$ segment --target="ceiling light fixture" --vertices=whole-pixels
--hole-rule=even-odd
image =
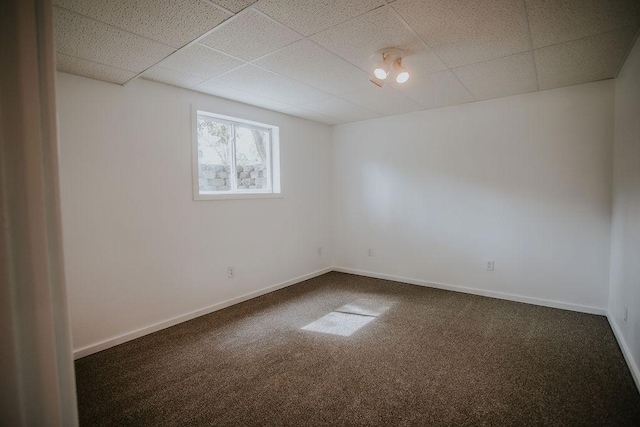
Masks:
[[[373,73],[374,77],[371,81],[378,86],[382,87],[382,86],[390,75],[392,74],[398,84],[402,84],[409,80],[410,74],[402,65],[402,59],[405,53],[401,50],[396,48],[387,48],[379,50],[372,55],[371,59],[374,64],[373,69]]]

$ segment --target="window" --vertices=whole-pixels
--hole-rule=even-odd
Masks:
[[[220,115],[194,109],[195,122],[194,126],[193,149],[193,188],[195,200],[266,197],[277,197],[280,193],[279,155],[279,127]]]

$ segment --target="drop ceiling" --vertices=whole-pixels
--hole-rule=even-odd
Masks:
[[[259,0],[54,0],[57,70],[122,85],[140,78],[182,87],[332,125],[531,92],[611,78],[616,76],[638,33],[640,22],[640,0]],[[370,54],[385,47],[397,47],[408,53],[402,64],[411,71],[411,79],[405,84],[390,83],[380,88],[370,82]]]

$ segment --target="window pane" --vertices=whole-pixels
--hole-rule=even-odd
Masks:
[[[208,117],[204,116],[198,115],[197,126],[198,156],[198,171],[199,193],[231,191],[231,137],[232,133],[230,124],[217,122]]]
[[[243,190],[254,189],[258,190],[263,189],[268,189],[269,185],[268,178],[268,157],[270,132],[266,130],[244,127],[236,125],[236,167],[238,182],[238,189]]]

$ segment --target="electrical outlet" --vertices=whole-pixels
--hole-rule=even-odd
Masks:
[[[624,316],[624,321],[627,322],[628,318],[628,307],[625,307]]]
[[[494,271],[494,261],[488,261],[486,266],[486,270],[489,271]]]
[[[228,269],[228,278],[234,278],[235,276],[235,268],[233,266],[229,266]]]
[[[373,253],[371,248],[369,248],[368,251],[368,256],[371,257],[373,256]]]
[[[322,256],[322,248],[321,246],[317,248],[317,254],[318,256]]]

